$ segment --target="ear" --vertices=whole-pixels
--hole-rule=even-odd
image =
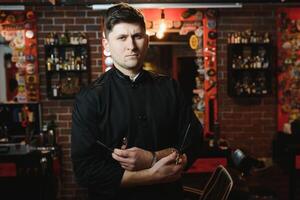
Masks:
[[[110,52],[109,44],[107,39],[105,38],[102,39],[102,44],[104,48],[105,51]]]

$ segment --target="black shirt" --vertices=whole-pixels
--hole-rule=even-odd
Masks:
[[[179,199],[183,199],[182,194],[182,189],[180,181],[172,183],[147,186],[142,186],[130,188],[120,188],[120,184],[124,171],[118,162],[112,159],[111,154],[108,150],[95,143],[97,139],[111,148],[120,148],[123,136],[128,138],[128,148],[133,147],[138,147],[147,150],[156,151],[171,147],[180,148],[184,135],[189,123],[191,123],[191,127],[184,147],[184,151],[187,155],[189,167],[196,158],[202,143],[202,127],[189,106],[185,102],[183,94],[179,88],[177,82],[168,77],[158,75],[142,70],[137,78],[134,82],[115,68],[113,68],[104,74],[88,87],[84,89],[77,95],[73,110],[72,123],[72,135],[71,150],[73,166],[77,182],[82,185],[88,187],[90,199],[170,199],[174,200]]]

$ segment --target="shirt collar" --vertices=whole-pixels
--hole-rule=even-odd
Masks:
[[[140,72],[133,77],[128,77],[130,78],[132,82],[136,82],[135,81],[138,77],[140,74]]]
[[[116,72],[115,73],[117,76],[118,77],[122,79],[132,83],[132,82],[137,83],[138,83],[143,80],[144,74],[145,72],[142,68],[141,70],[138,74],[131,78],[128,76],[124,74],[119,70],[115,67],[112,69]]]

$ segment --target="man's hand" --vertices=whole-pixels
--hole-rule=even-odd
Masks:
[[[120,163],[123,168],[129,171],[136,171],[144,169],[150,168],[152,163],[153,157],[152,153],[149,151],[144,150],[140,148],[134,147],[133,148],[125,149],[114,149],[114,152],[112,153],[112,157]]]
[[[125,171],[122,178],[121,185],[123,187],[129,187],[141,185],[151,185],[160,183],[164,183],[171,182],[175,181],[181,177],[181,174],[186,164],[187,160],[186,156],[185,154],[181,155],[176,165],[176,158],[178,157],[178,153],[177,152],[173,152],[167,156],[163,158],[162,158],[157,162],[150,168],[142,170],[137,171],[133,171],[125,170]]]
[[[162,183],[171,182],[175,181],[180,178],[187,161],[186,155],[185,154],[181,155],[176,165],[176,159],[178,156],[177,152],[173,152],[173,153],[159,160],[153,167],[149,169],[154,178],[154,183]]]

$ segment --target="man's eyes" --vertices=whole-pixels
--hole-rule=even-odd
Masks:
[[[122,36],[117,38],[120,40],[125,40],[127,38],[124,36]]]
[[[141,35],[135,35],[134,38],[137,39],[142,39],[144,37]]]
[[[137,40],[142,39],[144,38],[143,35],[134,35],[133,34],[132,39],[139,39]],[[127,39],[127,36],[121,36],[116,39],[121,40],[122,40],[122,41]]]

